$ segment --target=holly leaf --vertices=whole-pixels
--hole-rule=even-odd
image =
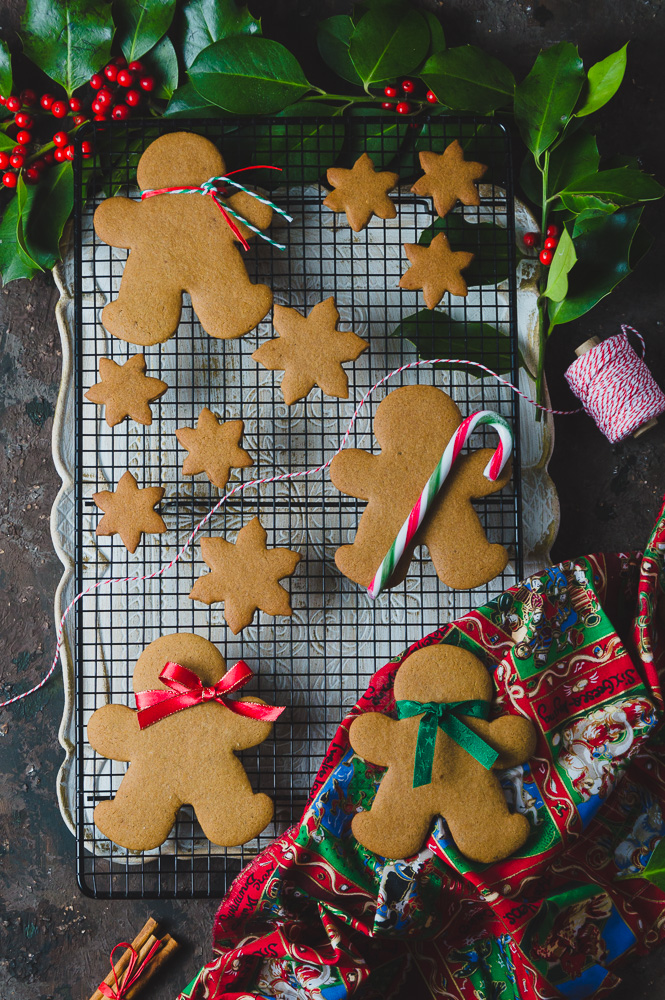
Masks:
[[[270,114],[281,110],[304,96],[311,88],[297,60],[284,46],[274,40],[256,36],[243,35],[217,41],[199,53],[189,70],[188,74],[197,91],[207,100],[233,114]]]
[[[17,231],[19,216],[19,208],[18,199],[15,195],[9,203],[0,222],[0,271],[5,285],[11,281],[21,278],[33,278],[41,269],[22,249],[18,242]]]
[[[13,81],[10,52],[6,42],[0,39],[0,95],[7,96],[11,95]]]
[[[175,90],[164,112],[164,117],[171,118],[178,118],[185,117],[200,118],[218,116],[219,110],[217,106],[207,101],[200,95],[191,82],[188,81]]]
[[[463,276],[468,286],[489,285],[499,284],[507,278],[510,272],[510,251],[506,229],[492,222],[482,223],[468,223],[461,212],[452,212],[442,219],[438,217],[433,224],[422,232],[418,242],[423,245],[429,246],[433,238],[441,232],[447,236],[454,251],[470,251],[475,255],[468,267],[464,269]]]
[[[553,197],[570,184],[597,171],[600,161],[600,157],[595,136],[581,129],[564,138],[562,142],[553,149],[550,155],[548,179],[548,197]]]
[[[414,345],[420,359],[450,358],[478,362],[494,368],[497,374],[510,373],[513,363],[510,338],[502,330],[489,324],[456,320],[444,311],[424,309],[406,318],[390,335],[403,338]],[[445,363],[432,365],[434,369],[462,370],[479,378],[489,377],[482,369],[463,364]]]
[[[141,60],[148,73],[155,78],[154,98],[170,100],[177,88],[179,75],[177,54],[169,37],[165,36],[151,49],[142,55]]]
[[[565,298],[568,291],[568,275],[577,261],[576,250],[572,239],[568,231],[564,228],[555,251],[548,273],[547,285],[543,295],[553,301],[558,302]]]
[[[445,37],[443,28],[439,20],[436,15],[429,11],[422,11],[422,15],[426,19],[430,32],[430,42],[426,58],[430,57],[436,53],[443,51],[446,47]]]
[[[106,62],[111,58],[111,42],[114,30],[110,4],[99,0],[28,0],[21,22],[20,35],[25,55],[53,80],[63,86],[69,96]]]
[[[514,109],[516,120],[525,144],[538,159],[557,137],[570,119],[585,79],[583,64],[576,47],[568,42],[562,42],[540,52],[530,73],[515,89]]]
[[[555,326],[575,320],[590,310],[632,272],[635,263],[636,237],[643,207],[635,206],[604,216],[587,216],[584,231],[573,239],[578,262],[570,275],[568,294],[560,301],[550,303],[549,310],[550,325]],[[645,247],[639,246],[643,252]]]
[[[186,69],[190,67],[199,52],[220,39],[240,35],[261,35],[261,20],[253,17],[246,6],[238,6],[235,0],[189,0],[183,6],[177,19],[179,45]]]
[[[381,83],[412,71],[425,58],[431,38],[428,24],[419,11],[409,7],[389,6],[371,9],[361,17],[351,36],[349,50],[352,62],[366,89],[373,85]]]
[[[35,263],[45,270],[50,269],[60,258],[60,242],[65,225],[73,209],[73,164],[69,161],[53,166],[40,181],[39,185],[27,189],[21,177],[18,186],[18,196],[23,199],[25,187],[25,200],[20,216],[18,231],[19,241],[25,251]]]
[[[176,7],[176,0],[114,0],[113,11],[116,27],[116,38],[128,63],[139,59],[157,44],[171,26]]]
[[[465,45],[436,53],[428,59],[420,74],[423,81],[436,95],[440,103],[455,111],[471,111],[481,114],[488,113],[508,104],[513,100],[515,89],[515,80],[511,71],[502,63],[475,46]]]
[[[627,61],[627,42],[622,48],[590,67],[587,76],[587,86],[584,101],[580,108],[575,112],[576,117],[583,117],[593,113],[601,108],[612,98],[619,88],[623,80],[625,73]]]
[[[665,190],[653,177],[639,170],[628,168],[619,168],[599,171],[568,183],[559,193],[564,205],[569,196],[595,198],[621,207],[641,201],[656,200],[663,196]]]
[[[362,85],[362,81],[351,59],[349,48],[351,39],[354,29],[354,23],[349,15],[336,15],[319,22],[317,33],[317,44],[320,55],[326,64],[344,80],[355,85]]]

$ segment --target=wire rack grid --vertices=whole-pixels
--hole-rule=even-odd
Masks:
[[[87,161],[77,156],[75,226],[76,592],[104,579],[150,574],[172,558],[196,524],[221,495],[202,475],[184,478],[175,427],[193,426],[204,405],[222,418],[244,420],[243,444],[255,462],[228,483],[317,467],[336,450],[360,396],[387,372],[418,357],[413,345],[394,331],[408,316],[428,356],[474,357],[517,380],[515,264],[511,150],[508,132],[497,122],[470,118],[437,118],[421,124],[368,117],[345,122],[335,119],[203,120],[104,126],[104,175],[93,180]],[[298,817],[328,741],[375,671],[415,639],[494,596],[520,578],[519,435],[514,474],[510,486],[475,506],[491,540],[506,545],[511,558],[505,574],[472,592],[449,591],[438,579],[425,549],[417,549],[407,580],[372,603],[363,590],[341,576],[334,563],[335,548],[352,540],[364,503],[336,492],[326,473],[247,489],[224,503],[203,533],[235,540],[238,529],[258,513],[271,546],[284,545],[299,552],[302,560],[288,582],[294,615],[275,619],[262,613],[236,637],[226,626],[220,605],[204,606],[188,598],[195,580],[207,570],[198,539],[188,554],[162,578],[99,587],[78,602],[76,609],[76,675],[78,880],[83,891],[100,898],[219,896],[247,861]],[[309,312],[316,303],[333,294],[341,315],[340,329],[352,329],[370,344],[355,364],[345,366],[349,379],[349,400],[328,399],[317,389],[287,409],[279,388],[282,373],[265,371],[250,357],[259,344],[275,335],[269,318],[240,340],[215,340],[204,333],[186,296],[178,334],[156,347],[136,347],[108,336],[100,321],[102,307],[116,296],[127,252],[101,244],[92,227],[93,210],[105,197],[120,192],[138,198],[133,172],[142,150],[163,131],[188,130],[207,136],[223,152],[228,170],[253,163],[283,164],[278,180],[259,170],[245,182],[272,187],[270,197],[294,218],[289,225],[278,219],[269,232],[287,246],[283,252],[256,240],[245,257],[250,279],[270,285],[276,302]],[[195,632],[216,643],[229,665],[242,657],[256,674],[247,691],[287,708],[268,741],[240,756],[255,790],[272,796],[276,819],[253,843],[225,851],[205,839],[190,807],[182,807],[167,843],[141,855],[114,846],[96,829],[91,815],[97,802],[115,793],[127,765],[98,757],[85,739],[91,712],[109,701],[133,705],[132,673],[140,652],[157,637],[173,632]],[[411,194],[419,148],[442,151],[454,138],[489,167],[480,208],[463,209],[464,224],[484,226],[476,253],[484,285],[470,288],[467,300],[446,297],[435,314],[424,310],[418,293],[400,290],[397,281],[407,265],[402,244],[415,241],[435,221],[431,201]],[[323,205],[326,168],[334,163],[349,166],[367,149],[377,168],[399,172],[395,220],[375,220],[359,235]],[[111,429],[84,393],[98,379],[99,359],[107,356],[119,363],[136,353],[145,354],[148,375],[167,381],[170,390],[152,405],[153,423],[146,427],[127,420]],[[158,508],[168,526],[165,534],[146,536],[133,556],[118,539],[94,537],[100,513],[90,498],[96,490],[113,489],[127,468],[142,486],[163,485],[166,493]],[[436,370],[424,365],[394,378],[366,405],[351,434],[349,446],[376,450],[370,420],[381,397],[400,384],[435,384],[449,391],[464,414],[481,407],[498,408],[517,428],[518,410],[514,395],[493,380],[480,380],[469,370]],[[494,448],[492,433],[481,429],[474,441]],[[488,337],[487,324],[500,331]]]

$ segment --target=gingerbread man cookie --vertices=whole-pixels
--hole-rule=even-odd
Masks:
[[[87,728],[89,744],[103,757],[130,763],[114,798],[100,802],[94,810],[94,821],[99,830],[114,843],[134,851],[151,850],[166,840],[181,805],[191,804],[207,838],[219,846],[238,846],[256,837],[272,819],[273,805],[268,795],[253,792],[247,775],[235,752],[259,745],[268,737],[280,709],[249,709],[251,716],[244,715],[243,706],[265,706],[262,700],[253,696],[230,701],[228,694],[246,681],[249,668],[240,663],[227,672],[224,659],[213,644],[194,634],[179,633],[160,637],[145,649],[136,664],[133,681],[139,712],[118,703],[103,706],[93,713]]]
[[[100,204],[94,215],[94,229],[101,240],[111,246],[130,249],[117,298],[105,306],[101,321],[112,335],[134,344],[151,345],[167,340],[177,329],[181,313],[183,292],[190,292],[193,310],[209,336],[225,339],[240,337],[254,328],[269,311],[273,294],[267,285],[251,283],[233,229],[212,196],[195,193],[161,193],[139,202],[123,197],[111,197]],[[137,182],[145,192],[174,188],[198,188],[210,179],[225,174],[225,162],[216,147],[202,136],[181,132],[165,134],[146,147],[137,167]],[[244,191],[231,195],[223,194],[222,204],[262,231],[271,223],[272,209]],[[233,223],[246,240],[254,234],[233,215]]]
[[[478,658],[463,648],[441,644],[418,649],[402,663],[393,682],[398,719],[371,712],[359,716],[350,724],[349,739],[355,752],[370,762],[387,768],[370,809],[357,814],[351,823],[354,836],[365,848],[390,859],[412,856],[423,846],[435,817],[442,816],[459,851],[474,861],[490,864],[510,856],[524,844],[531,830],[527,816],[510,812],[495,770],[517,766],[527,761],[535,750],[536,734],[530,719],[509,714],[487,722],[493,691],[492,675]]]
[[[368,502],[359,523],[354,542],[337,549],[335,561],[342,574],[365,588],[370,583],[462,419],[459,409],[446,393],[432,386],[413,385],[392,390],[380,404],[374,420],[374,434],[381,448],[378,456],[359,449],[344,450],[333,459],[330,471],[332,482],[341,492]],[[494,482],[484,477],[483,472],[493,453],[491,449],[480,449],[458,457],[449,477],[434,501],[430,512],[394,570],[387,586],[393,586],[406,578],[416,544],[427,545],[439,579],[453,589],[470,589],[491,580],[505,568],[509,555],[502,545],[489,543],[470,500],[492,494],[503,488],[510,478],[510,463]]]

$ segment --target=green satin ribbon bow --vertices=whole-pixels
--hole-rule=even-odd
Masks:
[[[446,703],[423,703],[407,700],[397,700],[396,705],[399,719],[422,715],[418,731],[414,768],[413,788],[431,783],[437,732],[439,727],[487,770],[491,769],[499,754],[464,723],[458,716],[467,716],[485,719],[489,716],[490,703],[482,700],[471,700]]]

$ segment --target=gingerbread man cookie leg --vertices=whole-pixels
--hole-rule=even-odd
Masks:
[[[115,843],[131,850],[151,850],[164,842],[172,829],[181,802],[172,790],[169,783],[156,780],[152,763],[148,760],[132,763],[122,781],[115,798],[98,803],[94,812],[94,822],[102,834]]]
[[[432,821],[430,807],[418,808],[418,800],[429,797],[420,790],[415,790],[413,797],[413,813],[408,824],[401,823],[395,813],[395,802],[402,792],[401,780],[394,772],[388,774],[383,778],[372,805],[371,810],[357,814],[352,821],[352,831],[357,840],[367,848],[375,853],[391,859],[400,859],[409,857],[418,852],[426,840]]]
[[[453,808],[450,794],[441,803],[441,813],[446,819],[451,836],[462,854],[479,862],[489,864],[510,856],[524,844],[530,832],[530,825],[527,817],[519,813],[510,813],[502,790],[493,773],[478,769],[474,771],[473,784],[470,788],[460,789],[455,799],[465,798],[464,803],[455,800]],[[468,821],[468,813],[472,813],[475,820],[474,824]]]
[[[200,279],[193,277],[190,287],[192,306],[203,328],[209,336],[218,339],[237,339],[254,329],[270,310],[273,300],[272,290],[266,284],[253,284],[248,277],[245,264],[241,257],[242,250],[236,246],[229,249],[223,260],[209,261]]]
[[[179,282],[167,279],[165,275],[146,274],[139,259],[134,259],[131,254],[125,264],[121,285],[117,298],[102,309],[102,323],[109,333],[121,340],[135,345],[150,346],[164,342],[172,335],[180,320],[182,304],[182,289]],[[135,292],[138,286],[141,290],[140,296]]]
[[[239,761],[235,760],[236,767],[233,777],[235,783],[233,807],[226,810],[221,810],[205,796],[192,803],[198,820],[206,836],[212,843],[229,847],[242,845],[255,837],[272,821],[274,811],[271,799],[264,793],[253,793],[246,775]],[[211,774],[211,782],[218,786],[228,780],[228,772],[217,775]]]

